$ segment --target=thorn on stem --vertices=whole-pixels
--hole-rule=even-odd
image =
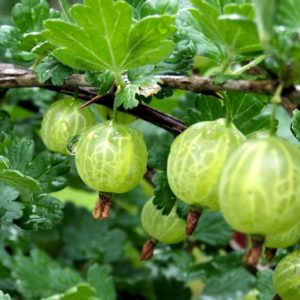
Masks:
[[[156,241],[152,240],[154,239],[149,239],[144,243],[140,256],[140,260],[149,260],[153,255],[154,249],[156,245]]]
[[[102,98],[106,96],[108,94],[103,94],[105,95],[98,95],[87,101],[85,103],[79,107],[79,110],[84,108],[92,104],[97,102]]]
[[[262,250],[264,241],[263,238],[259,237],[251,237],[252,245],[252,247],[247,251],[246,252],[243,258],[243,264],[248,267],[255,267],[258,263]]]
[[[186,233],[187,235],[191,235],[194,231],[195,230],[202,212],[200,209],[196,208],[190,208],[188,212],[186,228]]]
[[[264,252],[265,255],[269,263],[270,262],[271,262],[275,256],[276,255],[277,249],[276,248],[272,248],[266,247],[265,251]]]
[[[97,219],[104,219],[109,217],[110,208],[111,206],[111,195],[106,194],[102,193],[99,193],[99,198],[95,205],[95,206],[92,213],[94,218]]]

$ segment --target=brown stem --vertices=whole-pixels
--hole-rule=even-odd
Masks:
[[[99,198],[95,205],[95,206],[92,213],[94,218],[97,219],[104,219],[109,217],[109,215],[111,204],[111,195],[110,195],[103,193],[99,193]]]
[[[149,260],[153,255],[154,249],[156,245],[156,241],[152,240],[154,239],[149,239],[144,243],[140,256],[140,260]]]
[[[276,89],[277,84],[277,80],[228,80],[222,83],[215,83],[213,79],[207,77],[195,76],[168,76],[158,76],[157,80],[160,86],[173,89],[179,89],[186,90],[198,93],[207,92],[232,91],[273,95]],[[52,86],[48,83],[39,83],[33,71],[11,64],[0,63],[0,88],[33,87],[43,87],[48,88]],[[65,81],[64,87],[88,87],[89,85],[85,80],[83,74],[74,74]],[[293,86],[283,91],[283,95],[291,100],[300,101],[300,91]],[[145,88],[145,96],[149,96],[158,92],[157,84],[152,89],[149,87]],[[56,87],[58,90],[64,88],[60,86],[61,87]],[[140,93],[143,94],[143,89]]]
[[[271,299],[274,300],[282,300],[282,298],[277,294]]]
[[[246,252],[243,258],[243,264],[247,267],[256,267],[260,258],[261,253],[262,251],[264,239],[260,237],[251,237],[252,245],[252,247],[247,251]]]
[[[266,247],[264,253],[268,261],[271,262],[275,256],[277,251],[277,249],[276,248],[272,248]]]
[[[200,209],[196,208],[190,208],[188,212],[186,227],[186,233],[187,235],[191,235],[194,231],[195,230],[202,212]]]

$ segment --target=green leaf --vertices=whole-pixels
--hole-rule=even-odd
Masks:
[[[77,69],[94,71],[105,70],[111,70],[119,74],[128,69],[148,64],[158,63],[169,54],[173,49],[174,45],[172,41],[168,40],[175,30],[173,26],[174,18],[170,16],[154,16],[148,17],[132,25],[131,9],[129,4],[125,2],[114,2],[111,0],[87,0],[82,4],[74,5],[71,9],[71,13],[74,23],[69,23],[59,20],[47,20],[44,24],[47,30],[45,34],[49,42],[58,47],[53,53],[57,59],[69,66]]]
[[[213,257],[207,262],[201,263],[190,267],[188,274],[188,280],[196,279],[200,279],[204,281],[204,283],[209,283],[207,282],[212,281],[216,277],[220,277],[224,273],[228,272],[229,270],[233,270],[241,268],[241,263],[243,255],[242,251],[235,251],[230,253],[226,253],[226,255],[222,255]]]
[[[0,170],[7,169],[9,168],[9,161],[6,157],[2,156],[0,156]]]
[[[283,25],[288,28],[292,30],[297,32],[299,30],[300,26],[300,5],[299,1],[295,0],[283,1],[285,0],[279,0],[277,4],[277,5],[276,23],[279,25]]]
[[[0,300],[11,300],[10,296],[8,294],[4,294],[0,289]]]
[[[39,183],[43,191],[47,193],[57,191],[63,189],[67,185],[68,181],[67,175],[69,175],[70,167],[70,158],[56,153],[53,153],[46,151],[40,153],[27,165],[26,172],[28,175],[36,179]]]
[[[107,70],[100,72],[91,72],[87,71],[85,74],[85,80],[93,86],[98,87],[99,89],[98,94],[102,95],[106,93],[110,90],[114,83],[115,78],[113,73],[111,71]]]
[[[157,207],[159,209],[163,209],[163,214],[168,214],[171,210],[176,201],[176,197],[171,190],[168,183],[166,171],[158,170],[157,170],[152,180],[155,187],[154,190],[154,197],[153,202]]]
[[[154,70],[154,66],[152,65],[147,65],[145,66],[132,69],[127,72],[128,78],[130,82],[131,83],[138,84],[142,86],[143,85],[147,86],[148,85],[154,84],[157,82],[157,78],[155,78],[152,74]]]
[[[44,297],[48,297],[54,294],[63,292],[66,290],[83,281],[79,274],[73,270],[68,268],[62,268],[57,262],[53,261],[42,251],[36,248],[31,251],[29,258],[20,254],[16,255],[14,259],[15,263],[14,263],[12,276],[16,281],[18,291],[27,299],[40,299]]]
[[[0,48],[6,49],[5,50],[4,55],[5,57],[19,61],[32,61],[36,56],[35,54],[19,49],[19,41],[21,40],[22,36],[20,32],[14,27],[13,26],[3,25],[4,26],[0,26]]]
[[[293,112],[293,116],[291,122],[291,128],[290,126],[291,131],[295,137],[296,137],[299,142],[300,140],[300,111],[297,109],[296,108]]]
[[[22,138],[14,136],[15,137],[9,138],[4,142],[4,143],[0,145],[0,154],[4,155],[9,160],[11,169],[17,170],[23,173],[25,172],[26,166],[28,163],[32,161],[34,152],[34,144],[33,140],[23,137]]]
[[[159,170],[166,170],[167,168],[167,160],[169,153],[170,149],[170,145],[169,144],[161,143],[157,143],[153,144],[149,150],[148,157],[148,166]]]
[[[259,293],[259,300],[267,300],[272,299],[272,298],[276,293],[273,286],[272,275],[273,277],[273,270],[269,269],[266,269],[266,270],[258,272],[257,276],[256,287],[258,289]]]
[[[23,204],[19,203],[20,202],[14,201],[18,198],[19,194],[16,190],[12,188],[7,186],[2,182],[0,182],[0,217],[1,221],[10,222],[21,217],[22,215]]]
[[[267,113],[260,113],[266,104],[264,100],[254,95],[247,94],[241,93],[227,93],[227,95],[231,104],[232,112],[233,119],[232,120],[239,130],[246,135],[247,135],[258,130],[269,128],[271,124],[271,115]]]
[[[48,298],[44,298],[41,300],[101,300],[103,299],[96,298],[95,295],[95,289],[90,286],[90,285],[83,283],[68,289],[65,293],[52,296]]]
[[[10,120],[10,116],[6,111],[2,110],[0,110],[0,139],[2,140],[3,137],[5,133],[9,133],[12,129],[12,124]]]
[[[130,109],[136,107],[139,103],[138,99],[137,101],[135,97],[135,96],[139,89],[139,85],[137,84],[128,84],[118,93],[116,94],[115,101],[117,102],[117,106],[124,105],[122,106],[126,109]]]
[[[223,104],[220,99],[217,98],[213,96],[201,95],[197,95],[195,101],[195,107],[193,108],[188,108],[187,111],[187,115],[184,119],[188,126],[201,121],[212,121],[217,119],[222,118],[225,116],[225,112]]]
[[[256,27],[254,20],[254,14],[252,6],[248,4],[239,5],[235,4],[231,4],[224,7],[223,14],[220,14],[220,10],[207,1],[201,0],[191,0],[195,8],[190,10],[193,16],[197,21],[201,29],[201,31],[205,36],[207,38],[216,45],[223,60],[239,54],[248,55],[256,54],[257,52],[262,50],[257,36]]]
[[[264,46],[268,46],[269,43],[274,34],[274,27],[276,12],[278,1],[274,0],[266,0],[262,1],[260,0],[253,0],[254,10],[255,10],[256,18],[257,29],[259,34],[260,40]]]
[[[63,214],[62,210],[63,206],[61,202],[57,199],[51,196],[47,195],[40,195],[35,197],[33,202],[24,202],[23,214],[22,218],[18,219],[16,223],[22,228],[26,229],[41,230],[49,230],[63,218]]]
[[[253,287],[255,280],[253,276],[246,270],[241,267],[233,270],[229,270],[221,276],[215,277],[206,284],[202,292],[201,297],[204,299],[225,300],[223,299],[239,300]]]
[[[39,193],[41,192],[41,188],[36,180],[30,177],[25,175],[18,171],[9,169],[3,169],[5,170],[0,170],[0,180],[7,184],[8,185],[13,187],[23,195],[26,197],[32,193]]]
[[[52,84],[55,85],[60,86],[58,85],[63,85],[65,81],[65,79],[69,78],[73,71],[72,69],[62,64],[52,57],[46,57],[35,69],[39,81],[43,83],[44,83],[50,79]]]
[[[223,247],[227,244],[230,239],[232,235],[232,230],[228,224],[225,221],[221,213],[209,211],[205,210],[202,214],[200,218],[199,222],[195,231],[191,237],[191,240],[204,242],[206,244],[217,247]]]
[[[49,18],[49,6],[48,1],[44,0],[22,0],[21,3],[16,4],[13,9],[12,14],[13,20],[16,25],[21,32],[30,32],[35,30],[40,31],[42,28],[42,24],[43,20]]]
[[[82,208],[77,208],[70,204],[68,204],[65,209],[65,217],[63,221],[63,239],[64,245],[62,251],[65,258],[71,260],[97,259],[104,262],[112,262],[118,260],[122,254],[123,247],[126,237],[125,233],[120,229],[109,229],[108,222],[100,222],[93,219],[90,212]]]
[[[89,269],[87,275],[87,281],[90,285],[96,289],[96,296],[100,298],[98,299],[112,300],[116,300],[117,296],[114,283],[113,278],[111,274],[112,270],[110,266],[109,265],[101,266],[94,264]]]
[[[146,16],[158,14],[161,15],[167,14],[171,15],[175,15],[178,11],[179,5],[178,0],[149,0],[144,2],[141,6],[139,10],[139,17],[142,18],[146,17]]]

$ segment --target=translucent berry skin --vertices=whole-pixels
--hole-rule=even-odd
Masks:
[[[267,235],[265,238],[265,246],[271,248],[285,248],[294,245],[300,238],[300,222],[299,220],[296,224],[286,231],[285,231],[281,233],[271,235]]]
[[[200,122],[191,126],[178,136],[174,141],[171,147],[168,159],[167,170],[168,182],[174,194],[180,199],[188,204],[200,207],[214,209],[219,209],[218,194],[218,186],[221,171],[229,156],[246,138],[232,125],[226,128],[224,119],[220,119],[215,121]]]
[[[89,108],[85,108],[81,110],[78,109],[82,104],[79,100],[71,99],[63,99],[55,102],[51,105],[46,113],[43,118],[41,126],[41,137],[44,143],[48,149],[52,151],[57,152],[64,154],[68,154],[67,146],[69,142],[72,137],[83,132],[94,125],[95,125],[96,121],[95,115]]]
[[[169,215],[163,215],[162,210],[158,210],[153,203],[153,199],[151,197],[145,204],[142,210],[141,217],[142,226],[149,235],[153,238],[163,243],[168,244],[174,244],[182,241],[186,239],[185,228],[186,225],[184,220],[179,217],[176,212],[176,206],[174,206]]]
[[[75,163],[80,177],[87,185],[94,189],[102,192],[117,193],[123,193],[128,191],[135,187],[141,179],[146,170],[147,160],[147,149],[141,132],[122,124],[116,124],[112,122],[107,122],[96,125],[82,135],[76,147]]]
[[[294,145],[278,137],[273,136],[268,138],[250,140],[243,144],[230,158],[222,174],[220,184],[220,203],[221,209],[226,220],[233,228],[244,233],[265,235],[277,234],[285,231],[294,226],[299,219],[300,201],[299,197],[300,189],[300,150]]]
[[[289,254],[282,259],[277,266],[273,274],[273,282],[274,288],[277,294],[284,300],[293,300],[300,299],[300,252],[299,250]]]

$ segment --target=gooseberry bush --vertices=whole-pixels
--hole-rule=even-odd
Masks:
[[[27,0],[13,1],[0,0],[0,246],[0,299],[59,300],[76,299],[89,300],[144,299],[213,300],[295,300],[299,298],[300,183],[300,114],[297,108],[300,97],[300,4],[298,0],[115,0],[52,1],[42,0]]]

